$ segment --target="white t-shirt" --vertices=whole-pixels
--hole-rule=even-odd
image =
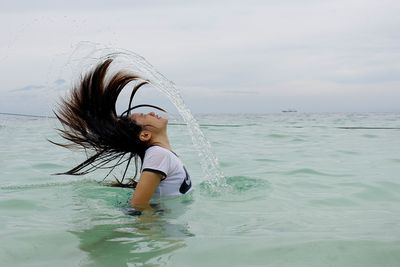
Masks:
[[[192,187],[190,177],[183,164],[176,154],[175,154],[169,150],[159,146],[152,146],[146,150],[142,166],[142,171],[149,171],[158,173],[162,175],[161,181],[153,196],[154,197],[171,196],[175,196],[185,194],[191,191]]]

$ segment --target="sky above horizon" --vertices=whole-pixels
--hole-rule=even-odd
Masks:
[[[340,0],[326,1],[318,0],[208,1],[159,0],[137,1],[120,0],[112,1],[59,1],[41,0],[29,2],[1,0],[0,14],[0,63],[0,112],[48,115],[55,106],[60,95],[64,95],[69,86],[75,82],[74,76],[64,76],[66,62],[82,43],[95,43],[111,48],[129,50],[142,56],[179,88],[188,107],[195,113],[260,113],[279,112],[285,109],[295,109],[302,112],[400,112],[400,17],[398,13],[400,2],[384,0]],[[158,94],[150,91],[142,97],[148,102]],[[168,100],[161,95],[155,102],[168,106]],[[79,69],[74,69],[75,77],[79,79]]]

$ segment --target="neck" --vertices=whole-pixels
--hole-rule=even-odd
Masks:
[[[172,150],[168,137],[166,134],[161,134],[163,135],[158,135],[151,140],[150,145],[156,145],[165,148],[169,150]]]

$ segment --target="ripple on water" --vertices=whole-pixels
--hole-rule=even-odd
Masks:
[[[289,136],[282,134],[269,134],[268,137],[275,139],[281,139],[286,138]]]
[[[371,138],[369,139],[378,138],[378,136],[373,134],[363,134],[362,136],[366,138]]]
[[[353,197],[359,200],[370,202],[382,201],[396,203],[400,200],[400,184],[393,182],[389,182],[383,181],[385,182],[379,182],[371,184],[357,182],[345,183],[338,183],[339,186],[343,187],[352,188],[351,192],[349,192]]]
[[[302,242],[295,244],[286,244],[270,245],[270,249],[256,250],[259,257],[266,259],[271,266],[361,266],[397,266],[400,261],[400,255],[398,252],[400,248],[400,242],[389,242],[366,240],[317,240],[308,242]]]
[[[283,173],[286,175],[293,176],[298,176],[302,175],[311,176],[309,175],[316,176],[321,176],[334,177],[338,177],[349,176],[345,174],[336,174],[326,173],[315,170],[311,168],[302,168],[300,169],[296,169],[292,171],[287,172]]]
[[[307,139],[299,138],[295,138],[291,140],[292,142],[301,143],[305,142],[306,140]]]
[[[391,202],[396,201],[396,202],[400,200],[400,196],[399,192],[395,190],[393,192],[390,187],[379,185],[369,185],[365,184],[364,183],[363,188],[360,192],[354,194],[354,196],[363,200],[368,201],[389,201]]]
[[[356,206],[359,204],[358,203],[352,200],[345,198],[341,197],[341,198],[338,197],[334,198],[330,197],[332,198],[319,199],[317,200],[310,200],[309,202],[312,206],[335,207],[347,207]]]
[[[400,159],[396,158],[395,159],[391,159],[392,162],[396,163],[400,163]]]
[[[224,177],[224,186],[218,189],[214,188],[214,186],[208,182],[202,182],[200,185],[200,189],[203,194],[219,198],[222,197],[223,199],[230,198],[227,200],[233,201],[238,200],[248,200],[252,199],[266,196],[268,192],[272,191],[272,185],[267,181],[262,179],[252,178],[244,176],[233,176],[229,177]]]
[[[273,162],[271,163],[279,162],[283,162],[280,160],[265,158],[258,158],[256,159],[255,160],[255,161],[262,162]]]
[[[58,169],[65,167],[59,164],[51,163],[37,163],[39,164],[34,164],[31,166],[35,169],[41,170]]]
[[[29,190],[47,188],[54,188],[68,186],[74,185],[95,184],[99,184],[99,182],[95,180],[91,179],[80,179],[78,180],[73,180],[62,182],[52,182],[44,183],[28,184],[8,185],[4,185],[0,186],[0,190],[18,190],[16,191],[23,190]]]
[[[337,152],[348,155],[358,155],[359,153],[355,151],[347,150],[337,150]]]
[[[16,210],[31,210],[44,209],[33,202],[35,201],[19,199],[10,199],[8,200],[4,200],[0,202],[0,209],[11,210],[15,211]]]

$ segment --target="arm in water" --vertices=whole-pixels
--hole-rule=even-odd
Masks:
[[[141,175],[140,180],[137,185],[134,193],[131,200],[131,206],[137,210],[141,211],[146,210],[152,209],[149,203],[156,189],[159,185],[163,175],[154,172],[144,171]]]

